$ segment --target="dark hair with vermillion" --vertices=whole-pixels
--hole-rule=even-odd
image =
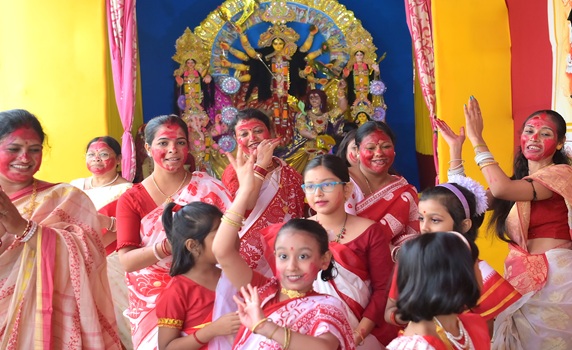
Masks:
[[[149,145],[151,145],[159,128],[164,125],[174,124],[179,126],[183,131],[188,142],[189,140],[189,134],[188,127],[184,121],[177,115],[172,114],[170,115],[162,115],[151,119],[146,125],[144,133],[145,137],[145,142]]]
[[[7,135],[22,127],[28,127],[33,129],[38,135],[42,144],[44,143],[46,136],[40,123],[36,116],[28,111],[23,109],[14,109],[0,112],[0,139],[4,138]]]
[[[270,118],[266,114],[261,111],[257,109],[252,108],[248,108],[238,112],[233,120],[229,126],[229,129],[234,135],[236,126],[239,121],[243,120],[256,119],[264,123],[268,130],[271,131]]]
[[[121,147],[118,141],[113,138],[114,137],[108,136],[99,136],[101,137],[96,137],[94,138],[87,144],[86,151],[87,152],[89,148],[93,143],[98,142],[102,142],[106,144],[108,146],[115,152],[116,156],[120,156],[121,154]]]
[[[217,228],[223,215],[217,207],[209,204],[197,201],[189,203],[173,214],[173,208],[178,204],[174,203],[167,204],[162,215],[162,223],[166,233],[167,238],[171,244],[172,248],[172,264],[170,270],[170,276],[176,276],[188,272],[195,264],[195,260],[192,254],[186,247],[186,241],[192,239],[196,241],[204,248],[204,240],[210,233]]]
[[[497,236],[502,240],[508,242],[512,241],[506,234],[506,220],[511,209],[516,202],[493,198],[490,208],[493,212],[489,225],[490,228],[494,228]],[[557,141],[564,143],[566,140],[566,121],[558,112],[551,110],[538,110],[527,117],[522,126],[521,133],[530,119],[543,114],[547,115],[556,126],[555,130]],[[511,179],[522,179],[529,175],[528,161],[519,147],[514,158],[513,169],[514,173]],[[563,148],[554,153],[551,161],[555,164],[565,164],[572,165],[572,161],[568,156]]]

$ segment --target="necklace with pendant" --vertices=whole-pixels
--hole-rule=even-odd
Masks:
[[[185,174],[183,179],[177,190],[170,195],[166,195],[159,187],[154,178],[154,173],[151,174],[151,178],[154,185],[159,192],[160,192],[165,198],[166,196],[165,203],[169,203],[173,201],[172,196],[179,192],[179,191],[185,183],[188,173],[189,172],[185,171]]]

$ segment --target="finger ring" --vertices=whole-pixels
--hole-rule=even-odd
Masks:
[[[0,210],[0,215],[6,216],[8,214],[8,210],[2,210],[1,212]]]

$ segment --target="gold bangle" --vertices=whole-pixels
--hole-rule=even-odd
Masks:
[[[273,340],[273,338],[272,338],[275,333],[280,327],[277,324],[274,329],[270,335],[270,336],[267,337],[268,339]]]
[[[233,220],[230,219],[224,215],[221,218],[221,222],[224,222],[234,227],[241,228],[242,226],[242,224]]]
[[[357,344],[355,345],[362,345],[365,340],[363,335],[362,334],[360,330],[359,332],[356,328],[356,330],[354,330],[354,333],[358,335],[361,339],[361,341]]]
[[[260,320],[251,328],[251,332],[256,334],[255,331],[259,326],[265,322],[271,320],[268,318],[264,318]]]
[[[492,162],[487,162],[479,166],[480,170],[481,170],[486,167],[492,165],[498,165],[499,163],[495,161],[490,161]]]
[[[254,177],[255,177],[261,180],[262,181],[266,180],[265,179],[262,175],[255,171],[254,173]]]
[[[291,329],[284,326],[285,334],[285,342],[283,348],[283,350],[287,350],[288,349],[290,345],[291,335]]]
[[[478,144],[474,146],[474,148],[475,152],[477,148],[482,147],[487,147],[487,145],[485,144]]]
[[[226,213],[228,213],[232,214],[238,217],[243,220],[247,219],[242,215],[234,211],[228,210],[227,208]]]

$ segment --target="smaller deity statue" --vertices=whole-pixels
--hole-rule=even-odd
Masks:
[[[286,160],[291,166],[301,173],[304,169],[308,161],[318,155],[328,153],[335,145],[335,141],[334,137],[341,135],[344,121],[344,113],[348,107],[345,90],[346,86],[346,82],[342,80],[338,82],[337,91],[337,105],[331,109],[328,108],[327,96],[325,92],[319,89],[310,90],[307,96],[305,104],[300,104],[303,106],[302,111],[296,115],[296,127],[293,141],[280,156]]]
[[[209,85],[212,79],[208,72],[207,67],[197,67],[197,61],[193,58],[187,58],[182,66],[174,72],[175,79],[178,87],[182,88],[180,96],[184,96],[184,105],[180,104],[183,110],[183,115],[187,115],[191,112],[202,111],[209,107],[211,103],[211,97],[214,92],[209,90],[214,89],[214,85]]]

